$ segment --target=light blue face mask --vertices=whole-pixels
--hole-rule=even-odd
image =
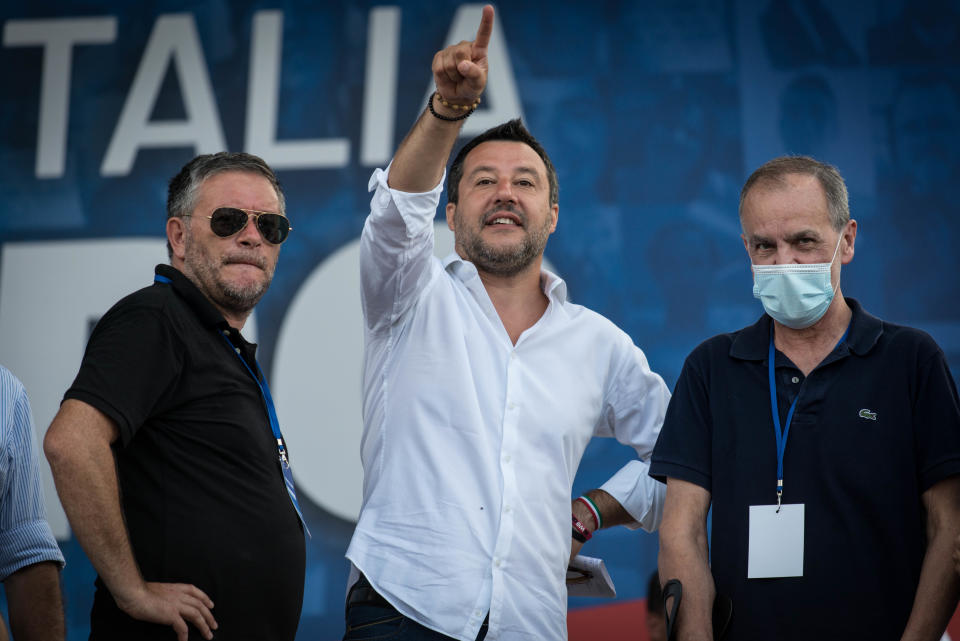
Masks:
[[[831,268],[843,236],[841,234],[832,260],[826,263],[802,264],[752,265],[754,276],[753,296],[760,299],[766,312],[778,322],[792,329],[802,329],[813,325],[823,317],[830,305],[834,296],[835,290],[831,282]]]

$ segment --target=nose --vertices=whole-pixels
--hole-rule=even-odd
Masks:
[[[507,180],[501,180],[497,182],[496,198],[496,202],[516,202],[513,194],[511,181]]]
[[[780,265],[797,264],[802,262],[799,257],[796,251],[791,247],[789,243],[785,243],[779,242],[777,246],[776,250],[772,258],[771,264]]]
[[[256,224],[257,215],[252,213],[248,212],[247,220],[245,225],[236,236],[238,242],[244,245],[255,246],[262,244],[263,240],[259,230]]]

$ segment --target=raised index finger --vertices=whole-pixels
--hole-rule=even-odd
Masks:
[[[484,5],[482,12],[482,16],[475,40],[473,44],[475,48],[486,49],[490,40],[492,32],[494,15],[494,10],[492,5]]]

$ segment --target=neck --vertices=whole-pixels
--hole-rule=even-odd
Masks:
[[[540,272],[541,260],[538,259],[520,273],[508,276],[492,274],[478,270],[479,276],[511,340],[515,344],[523,332],[537,322],[547,308],[549,301],[542,289],[540,282]]]
[[[242,311],[225,307],[210,297],[204,289],[203,285],[195,274],[187,268],[184,261],[174,256],[171,261],[171,266],[178,270],[190,280],[204,296],[222,315],[229,325],[239,331],[243,328],[247,319],[251,313],[253,309]]]
[[[251,312],[239,312],[226,309],[212,301],[211,302],[220,312],[229,325],[238,331],[242,330]]]
[[[540,270],[532,265],[521,273],[510,276],[505,276],[479,271],[480,279],[498,312],[501,306],[512,308],[533,306],[537,306],[547,298],[540,286]]]
[[[807,375],[831,352],[846,330],[852,317],[852,311],[843,298],[842,292],[838,289],[831,304],[823,318],[809,328],[793,329],[774,321],[774,337],[775,347],[787,356]]]

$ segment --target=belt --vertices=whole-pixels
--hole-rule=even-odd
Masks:
[[[360,577],[349,590],[345,606],[346,609],[353,605],[371,605],[388,608],[397,611],[384,597],[374,590],[366,578],[362,573]],[[481,624],[479,639],[484,637],[489,624],[489,612]]]
[[[393,607],[388,601],[377,592],[365,581],[361,580],[356,583],[351,587],[346,602],[347,606],[362,604],[374,605],[391,608]]]

